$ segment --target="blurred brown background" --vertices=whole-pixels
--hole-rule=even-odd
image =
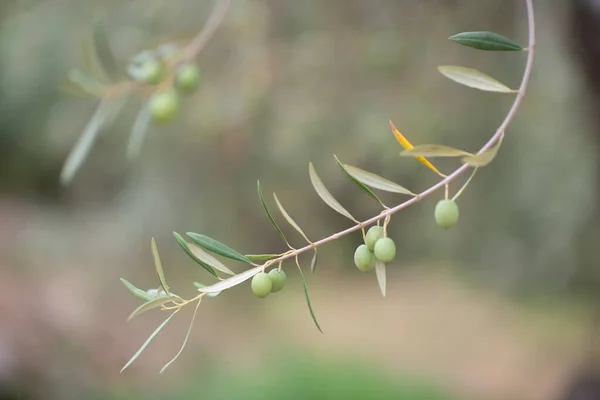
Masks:
[[[178,361],[158,378],[157,371],[179,350],[192,310],[177,316],[129,370],[118,371],[165,316],[156,310],[126,324],[127,315],[139,304],[118,281],[121,276],[143,288],[156,287],[149,238],[156,237],[170,285],[181,295],[193,295],[192,280],[211,282],[207,274],[185,256],[171,236],[172,231],[205,233],[245,253],[280,252],[285,249],[264,215],[255,192],[258,178],[267,196],[274,192],[313,240],[350,226],[319,200],[308,180],[308,161],[312,161],[331,192],[361,220],[378,212],[376,205],[343,177],[333,158],[370,170],[419,192],[435,182],[435,176],[416,161],[402,157],[387,124],[390,119],[414,143],[436,142],[475,151],[486,141],[504,117],[513,97],[474,91],[444,79],[436,70],[437,65],[456,64],[479,68],[515,88],[519,84],[526,54],[478,52],[449,42],[447,37],[461,31],[492,30],[526,44],[527,29],[524,1],[292,0],[234,0],[225,22],[197,60],[205,75],[201,91],[186,100],[176,123],[150,130],[140,161],[128,164],[124,152],[138,102],[132,101],[113,126],[104,132],[70,188],[60,187],[58,178],[63,161],[98,103],[74,98],[57,89],[69,69],[83,66],[81,44],[97,12],[106,13],[114,51],[122,61],[158,43],[194,35],[206,20],[213,2],[150,0],[3,0],[0,7],[0,399],[151,399],[155,398],[280,399],[553,399],[558,398],[593,352],[595,332],[593,318],[597,292],[597,173],[596,123],[586,79],[575,56],[566,1],[536,1],[538,52],[529,92],[495,162],[481,171],[460,200],[461,220],[455,230],[443,231],[434,224],[433,208],[441,193],[394,216],[390,230],[400,252],[388,271],[388,297],[382,300],[374,275],[363,275],[353,266],[352,255],[361,238],[356,234],[322,248],[317,274],[308,278],[313,305],[325,334],[321,335],[310,321],[297,271],[289,267],[286,291],[265,300],[254,299],[246,284],[202,303],[190,343]],[[382,195],[387,204],[401,203],[403,197]],[[286,226],[294,244],[301,240]],[[453,162],[440,162],[449,171]]]

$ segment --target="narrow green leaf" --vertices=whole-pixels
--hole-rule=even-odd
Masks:
[[[339,203],[327,189],[318,175],[311,161],[309,164],[309,174],[311,182],[315,190],[321,199],[334,210],[353,221],[357,223],[357,220]]]
[[[386,207],[383,203],[374,192],[358,180],[351,175],[346,169],[345,167],[338,158],[334,155],[335,159],[339,166],[347,177],[357,186],[362,190],[369,195],[374,199],[383,207]]]
[[[227,258],[247,263],[248,265],[253,263],[246,257],[240,253],[234,250],[228,246],[218,241],[207,236],[191,232],[185,233],[191,238],[194,243],[207,250],[215,253]]]
[[[307,283],[304,275],[299,265],[297,264],[302,279],[303,287],[309,311],[313,320],[313,321],[320,332],[323,333],[323,332],[318,322],[311,303],[310,297],[308,292]]]
[[[156,243],[154,237],[151,240],[151,248],[154,260],[155,266],[156,271],[162,288],[169,296],[170,294],[169,287],[166,282],[163,269]]]
[[[492,162],[501,146],[504,137],[503,133],[500,138],[496,143],[496,144],[489,149],[479,154],[466,157],[462,159],[463,162],[473,167],[483,167],[487,165]]]
[[[161,374],[177,359],[184,349],[187,343],[188,339],[193,327],[199,306],[201,302],[201,298],[198,301],[191,320],[187,333],[180,349],[176,355],[167,363],[162,368],[159,373]]]
[[[289,224],[300,233],[307,242],[311,243],[311,242],[303,231],[298,225],[291,217],[284,208],[277,197],[275,193],[273,195],[277,206],[279,209],[281,213]]]
[[[133,295],[146,301],[151,301],[155,299],[156,298],[145,291],[138,288],[126,280],[122,278],[120,278],[121,281],[126,287]]]
[[[386,267],[385,263],[381,262],[382,261],[377,260],[375,266],[377,280],[382,294],[384,298],[386,295]]]
[[[141,314],[147,311],[151,310],[155,308],[160,307],[169,302],[173,302],[180,299],[180,297],[170,295],[172,296],[168,296],[156,298],[145,303],[136,308],[130,315],[127,320],[128,321]]]
[[[193,284],[199,289],[201,288],[205,288],[207,286],[203,284],[198,282],[194,282]],[[214,297],[218,296],[221,292],[213,292],[205,294],[210,297]]]
[[[192,243],[187,243],[190,250],[197,258],[215,269],[220,271],[229,275],[234,275],[236,274],[232,271],[221,262],[201,248]]]
[[[177,232],[173,232],[174,237],[180,246],[181,246],[188,256],[210,273],[216,277],[218,276],[215,270],[209,265],[205,262],[198,258],[190,248],[188,244]]]
[[[266,261],[273,258],[280,256],[282,254],[246,254],[248,255],[244,255],[249,259],[254,262]]]
[[[205,293],[214,293],[223,291],[239,284],[251,278],[258,273],[262,271],[263,266],[258,266],[251,269],[245,271],[241,273],[228,278],[209,286],[199,288],[198,291]]]
[[[106,22],[103,15],[97,15],[94,20],[93,29],[93,41],[98,59],[104,71],[109,78],[114,81],[119,80],[119,68],[116,60],[111,48],[106,29]]]
[[[370,172],[365,171],[356,167],[344,163],[345,170],[356,179],[365,185],[375,189],[377,189],[389,192],[404,194],[415,196],[415,194],[409,190],[389,180]]]
[[[106,90],[106,86],[90,77],[78,70],[70,70],[67,77],[68,81],[77,87],[83,92],[95,98],[102,98],[104,95]]]
[[[458,149],[442,145],[432,144],[424,144],[422,145],[418,145],[410,149],[406,149],[399,154],[402,156],[406,156],[415,157],[420,156],[433,158],[436,157],[461,157],[473,155],[471,153]]]
[[[263,196],[261,187],[259,181],[257,181],[257,188],[260,200],[266,214],[268,218],[278,233],[282,238],[287,245],[289,243],[288,242],[283,232],[278,225],[272,216],[267,206]]]
[[[317,264],[318,258],[317,248],[315,248],[314,251],[310,266],[311,272],[312,273],[314,274]]]
[[[138,157],[141,152],[141,149],[148,130],[151,119],[151,115],[149,110],[147,106],[143,106],[139,111],[133,125],[131,133],[129,137],[127,149],[127,155],[128,159],[132,160]]]
[[[438,71],[448,78],[458,83],[466,86],[484,91],[507,93],[515,93],[518,91],[511,89],[502,83],[486,74],[475,69],[459,66],[439,66]]]
[[[125,98],[117,98],[115,99],[106,99],[101,102],[97,108],[94,114],[87,124],[67,158],[61,172],[60,179],[61,184],[66,186],[70,184],[75,175],[87,157],[97,138],[99,133],[120,111],[125,103]]]
[[[175,311],[164,321],[159,325],[156,329],[148,338],[145,342],[120,371],[121,373],[133,363],[141,354],[150,343],[164,327],[177,312]]]
[[[459,44],[469,47],[481,50],[494,51],[522,51],[523,47],[517,43],[501,35],[492,32],[484,31],[480,31],[476,32],[463,32],[449,37],[449,39]]]

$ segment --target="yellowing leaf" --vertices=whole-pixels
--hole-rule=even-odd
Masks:
[[[391,121],[389,121],[390,126],[394,135],[403,148],[408,150],[413,148],[413,146],[397,129]],[[440,176],[445,176],[436,168],[425,158],[421,156],[416,156],[417,160],[426,166]]]
[[[472,154],[468,152],[458,149],[447,146],[434,144],[426,144],[422,145],[418,145],[410,149],[401,152],[400,156],[412,156],[435,157],[458,157],[471,156]]]
[[[516,90],[511,89],[502,83],[486,74],[475,69],[459,66],[439,66],[438,69],[443,75],[452,80],[463,85],[485,91],[505,93],[516,93]]]
[[[487,165],[495,158],[498,151],[502,143],[504,137],[503,133],[500,138],[494,146],[487,150],[479,154],[466,157],[462,159],[463,162],[473,167],[482,167]]]

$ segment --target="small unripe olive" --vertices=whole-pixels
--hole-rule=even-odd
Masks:
[[[369,250],[373,251],[374,249],[375,244],[377,240],[383,237],[383,227],[379,226],[372,226],[367,232],[365,242]]]
[[[376,259],[373,253],[368,249],[367,245],[363,244],[358,246],[354,254],[354,260],[356,267],[360,270],[364,272],[368,272],[372,270],[375,266]]]
[[[176,74],[175,79],[175,84],[178,90],[183,93],[187,94],[191,93],[196,90],[199,84],[200,80],[200,72],[199,68],[195,65],[191,64],[186,64],[179,68]]]
[[[156,60],[150,60],[141,65],[141,71],[140,75],[145,83],[151,85],[155,85],[161,82],[165,75],[165,70],[163,65],[160,61]]]
[[[280,291],[284,286],[286,281],[286,275],[284,271],[283,270],[279,271],[278,269],[273,269],[268,273],[270,280],[271,278],[272,287],[271,292],[275,293],[276,292]]]
[[[148,106],[152,117],[154,121],[163,123],[171,121],[175,116],[179,108],[179,97],[173,90],[168,90],[155,93],[150,97]]]
[[[435,210],[435,218],[437,225],[446,229],[454,226],[458,222],[459,216],[459,210],[457,205],[455,201],[451,200],[442,200],[437,203]]]
[[[378,240],[375,244],[374,250],[374,254],[376,259],[385,263],[389,263],[395,258],[396,252],[396,246],[393,240],[389,237],[385,237]]]
[[[268,274],[264,272],[260,272],[254,276],[251,282],[251,288],[256,297],[265,298],[271,293],[272,289],[272,282]]]

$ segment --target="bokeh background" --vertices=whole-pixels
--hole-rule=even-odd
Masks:
[[[437,65],[456,64],[479,68],[513,87],[518,87],[526,54],[478,52],[449,42],[447,37],[460,31],[493,30],[525,44],[527,31],[524,1],[276,0],[235,0],[222,26],[197,59],[203,73],[202,89],[186,100],[175,123],[150,129],[140,160],[132,164],[124,157],[127,140],[140,100],[132,100],[114,124],[104,132],[69,188],[58,184],[62,164],[98,103],[61,93],[59,86],[70,69],[84,66],[82,44],[97,13],[105,14],[114,51],[123,63],[135,53],[170,40],[192,37],[207,19],[213,2],[185,0],[2,0],[0,12],[0,399],[355,399],[484,400],[555,399],[595,364],[595,307],[598,292],[597,133],[586,80],[574,56],[565,1],[536,1],[538,32],[537,58],[529,92],[495,162],[481,171],[460,200],[461,220],[457,228],[444,232],[433,223],[433,208],[442,192],[394,216],[390,229],[399,254],[388,270],[388,296],[381,298],[374,274],[366,275],[354,268],[352,257],[361,235],[352,235],[322,248],[316,274],[307,276],[313,305],[325,334],[319,333],[310,319],[297,271],[289,264],[287,289],[262,301],[253,297],[247,284],[202,303],[187,350],[162,376],[157,372],[180,348],[192,310],[179,314],[126,372],[118,371],[166,315],[156,310],[127,323],[126,318],[139,303],[119,282],[120,276],[143,288],[157,287],[149,240],[155,236],[170,285],[181,295],[192,296],[194,280],[210,284],[210,277],[182,253],[171,232],[199,231],[248,254],[285,250],[263,213],[255,191],[258,179],[268,197],[275,191],[289,212],[315,241],[350,225],[319,200],[308,179],[308,161],[312,161],[331,192],[361,220],[379,212],[377,205],[342,176],[332,155],[419,191],[435,183],[436,176],[413,159],[397,157],[400,149],[387,126],[390,119],[413,143],[439,143],[475,151],[490,137],[510,106],[513,97],[474,91],[447,80],[436,71]],[[405,198],[382,194],[386,204],[397,204]],[[303,241],[286,225],[288,236],[299,246]],[[446,160],[438,165],[448,172],[455,164]]]

